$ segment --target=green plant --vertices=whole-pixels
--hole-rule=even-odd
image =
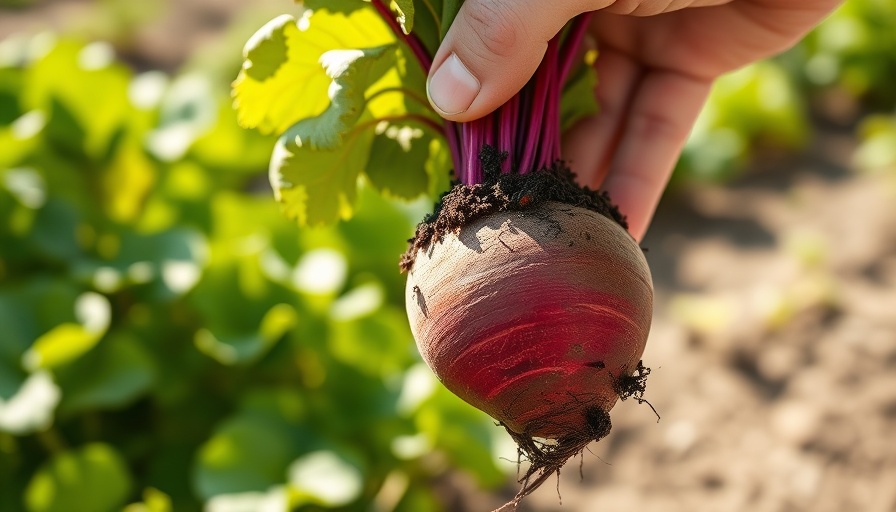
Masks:
[[[0,331],[0,510],[59,511],[78,502],[84,511],[118,510],[187,511],[266,501],[294,508],[365,510],[376,500],[391,510],[439,510],[431,481],[449,465],[470,472],[482,486],[496,486],[505,480],[490,453],[495,436],[487,418],[436,386],[421,368],[403,314],[403,281],[395,270],[395,258],[426,203],[394,204],[365,187],[358,189],[356,216],[335,227],[299,231],[282,217],[257,178],[267,165],[272,139],[238,128],[226,89],[195,73],[173,77],[153,71],[136,75],[116,60],[113,48],[103,44],[42,36],[4,41],[0,69]]]

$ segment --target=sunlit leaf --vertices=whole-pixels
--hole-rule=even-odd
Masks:
[[[227,334],[217,335],[209,329],[202,329],[198,331],[194,339],[196,347],[202,352],[216,360],[222,364],[229,365],[250,363],[262,357],[267,351],[295,325],[298,319],[295,309],[287,304],[278,304],[271,308],[262,319],[257,331],[240,335]]]
[[[414,24],[415,12],[414,0],[391,0],[391,7],[397,14],[397,20],[404,34],[410,34],[413,29]]]
[[[105,210],[109,218],[117,222],[126,223],[134,221],[142,211],[145,200],[156,180],[156,169],[145,154],[135,146],[128,145],[115,152],[109,164],[102,174],[101,182],[105,199]]]
[[[96,43],[88,45],[73,41],[61,41],[51,44],[50,51],[27,70],[23,101],[27,108],[40,109],[56,117],[48,123],[48,130],[59,130],[53,140],[71,149],[79,149],[88,155],[97,156],[102,154],[114,133],[123,124],[130,122],[133,111],[128,98],[128,83],[132,73],[123,65],[113,61],[114,51],[105,43]],[[80,133],[79,139],[65,140],[65,133]],[[102,91],[101,100],[96,91]]]
[[[250,492],[263,492],[271,487],[285,482],[287,468],[297,453],[297,449],[285,424],[272,420],[249,416],[239,416],[222,424],[213,435],[200,449],[195,474],[197,492],[206,500],[217,495]]]
[[[22,357],[24,367],[32,371],[39,369],[55,368],[78,358],[93,348],[103,336],[111,321],[111,307],[105,296],[89,292],[78,297],[74,305],[78,323],[64,323],[56,326],[35,340],[32,346]]]
[[[29,369],[50,368],[63,364],[78,357],[89,350],[99,341],[100,337],[98,333],[89,332],[82,325],[71,323],[65,323],[57,326],[37,339],[34,345],[23,357],[23,365]]]
[[[370,4],[368,0],[296,0],[296,2],[311,10],[348,14],[361,9],[371,9]]]
[[[474,474],[481,483],[488,485],[498,485],[504,481],[505,476],[496,466],[491,454],[494,425],[485,414],[471,407],[439,385],[434,394],[421,408],[415,418],[420,431],[426,434],[437,448],[441,450],[458,466]]]
[[[345,136],[342,144],[335,149],[321,149],[315,150],[303,145],[303,139],[309,135],[314,126],[310,120],[301,122],[285,133],[278,141],[271,159],[270,178],[277,200],[283,204],[283,211],[289,217],[295,219],[302,225],[321,225],[348,218],[353,214],[357,188],[357,178],[366,166],[374,135],[372,130],[357,130]]]
[[[0,431],[18,435],[24,435],[43,430],[52,425],[55,410],[60,398],[60,391],[48,373],[44,371],[39,371],[28,376],[21,384],[17,391],[9,398],[0,397]],[[2,363],[0,363],[0,374],[6,373]]]
[[[285,486],[273,486],[265,492],[249,492],[222,494],[213,497],[207,501],[204,508],[205,512],[277,512],[290,510],[290,497]]]
[[[0,290],[0,360],[15,368],[19,368],[23,354],[29,349],[40,335],[49,331],[56,326],[67,323],[79,324],[74,305],[81,292],[80,288],[66,281],[32,278],[24,285]],[[0,387],[0,397],[5,393]]]
[[[324,112],[330,101],[330,78],[320,61],[324,53],[335,50],[351,50],[381,46],[391,43],[395,38],[375,13],[369,9],[360,9],[348,13],[332,12],[326,10],[310,11],[299,21],[287,15],[276,18],[263,27],[248,41],[244,50],[245,64],[234,84],[234,104],[238,111],[240,124],[245,127],[258,129],[264,133],[281,133],[301,120],[317,116]]]
[[[93,443],[78,449],[65,452],[54,457],[36,472],[25,491],[25,503],[29,512],[67,512],[73,510],[73,504],[78,510],[105,511],[112,510],[123,505],[132,485],[131,478],[126,462],[116,449],[107,444]]]
[[[124,508],[122,512],[172,512],[173,508],[171,498],[163,492],[155,488],[149,487],[143,491],[143,501],[138,503],[133,503]]]
[[[304,455],[290,464],[288,471],[290,485],[303,499],[329,507],[338,507],[350,503],[359,497],[363,487],[363,480],[362,475],[358,468],[347,460],[334,452],[321,450]]]
[[[332,334],[330,341],[330,349],[334,357],[370,375],[388,376],[397,374],[403,369],[416,360],[413,341],[408,328],[404,311],[391,308],[381,308],[382,292],[376,293],[377,288],[369,285],[354,290],[335,303],[331,314],[337,317],[331,324]]]

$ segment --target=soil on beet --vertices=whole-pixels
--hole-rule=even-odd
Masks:
[[[527,174],[502,174],[500,169],[507,154],[500,153],[495,147],[485,146],[479,156],[486,177],[482,183],[469,186],[457,183],[436,203],[433,213],[426,216],[416,229],[415,235],[409,241],[409,249],[401,256],[400,267],[403,272],[407,272],[412,268],[418,251],[427,249],[447,234],[456,233],[463,227],[479,218],[498,212],[527,210],[549,201],[559,202],[594,211],[616,222],[627,230],[626,220],[605,192],[592,190],[577,184],[573,172],[560,160],[551,167]]]

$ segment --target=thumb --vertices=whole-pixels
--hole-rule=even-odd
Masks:
[[[518,92],[532,76],[543,58],[549,40],[556,35],[571,18],[585,11],[605,6],[607,2],[584,0],[466,0],[436,53],[427,83],[427,92],[432,105],[444,118],[455,121],[468,121],[482,117],[494,111]]]

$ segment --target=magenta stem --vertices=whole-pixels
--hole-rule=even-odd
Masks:
[[[385,5],[382,0],[371,0],[371,3],[398,38],[404,41],[409,47],[423,69],[427,75],[432,65],[432,58],[427,52],[419,38],[414,34],[404,34],[400,26],[388,6]]]
[[[560,124],[560,101],[563,86],[576,62],[590,19],[590,12],[575,17],[563,36],[558,35],[549,42],[544,58],[530,82],[503,106],[482,119],[461,123],[445,121],[441,127],[450,150],[456,177],[466,185],[481,183],[485,178],[479,156],[484,146],[489,145],[508,155],[500,168],[503,173],[527,173],[550,167],[561,157]],[[406,43],[427,75],[432,67],[432,57],[415,34],[405,35],[390,9],[383,0],[370,0],[373,6],[400,40]]]
[[[560,53],[562,57],[562,61],[560,75],[560,82],[564,83],[568,77],[574,63],[577,57],[592,16],[592,12],[586,12],[574,18],[570,25],[567,36],[561,48]]]

